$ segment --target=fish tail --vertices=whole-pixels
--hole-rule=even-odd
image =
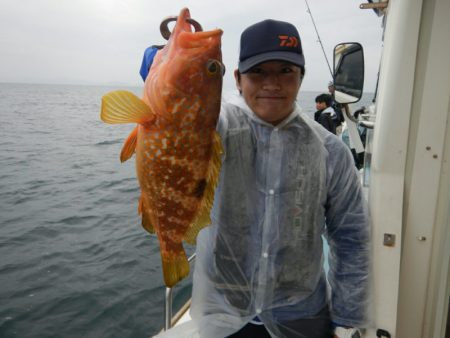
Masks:
[[[164,257],[162,254],[162,263],[164,279],[165,283],[167,287],[172,287],[189,274],[189,263],[185,253],[183,249],[181,256],[179,255],[168,257]]]

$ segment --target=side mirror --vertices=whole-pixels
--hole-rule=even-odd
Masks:
[[[364,80],[364,58],[362,45],[358,43],[342,43],[335,46],[334,51],[334,86],[335,88],[334,97],[336,101],[342,104],[354,103],[360,100],[362,96]]]

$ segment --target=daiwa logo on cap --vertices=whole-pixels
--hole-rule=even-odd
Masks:
[[[239,62],[238,67],[240,72],[244,73],[254,66],[263,62],[270,61],[285,61],[300,67],[304,67],[305,62],[303,52],[301,46],[301,41],[300,36],[295,26],[287,22],[268,19],[260,22],[248,27],[241,35]]]
[[[293,47],[297,47],[299,43],[297,38],[295,36],[279,35],[280,41],[280,46]]]

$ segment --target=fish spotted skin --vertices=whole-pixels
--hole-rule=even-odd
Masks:
[[[222,33],[220,29],[204,32],[192,32],[191,25],[185,20],[191,16],[186,8],[181,11],[168,43],[163,49],[158,52],[145,82],[142,101],[129,92],[121,91],[113,92],[103,96],[101,118],[108,123],[138,123],[136,127],[125,142],[120,158],[123,162],[136,153],[136,171],[141,190],[141,196],[139,202],[139,212],[142,216],[142,225],[149,232],[156,232],[159,240],[165,284],[172,287],[189,273],[189,265],[182,244],[183,240],[193,244],[199,230],[210,223],[209,214],[220,169],[222,149],[220,139],[215,130],[220,109],[223,69],[221,53],[221,37]]]

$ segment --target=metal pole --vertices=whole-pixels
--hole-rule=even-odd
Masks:
[[[167,330],[171,328],[172,312],[172,303],[173,293],[173,289],[169,287],[166,287],[165,296],[165,330]]]
[[[173,309],[172,311],[173,295],[173,288],[167,287],[166,286],[165,295],[165,300],[164,321],[164,329],[167,330],[171,328],[172,326],[172,321],[173,315],[172,316]],[[195,261],[196,254],[194,253],[188,258],[188,262],[191,263],[194,259]]]

